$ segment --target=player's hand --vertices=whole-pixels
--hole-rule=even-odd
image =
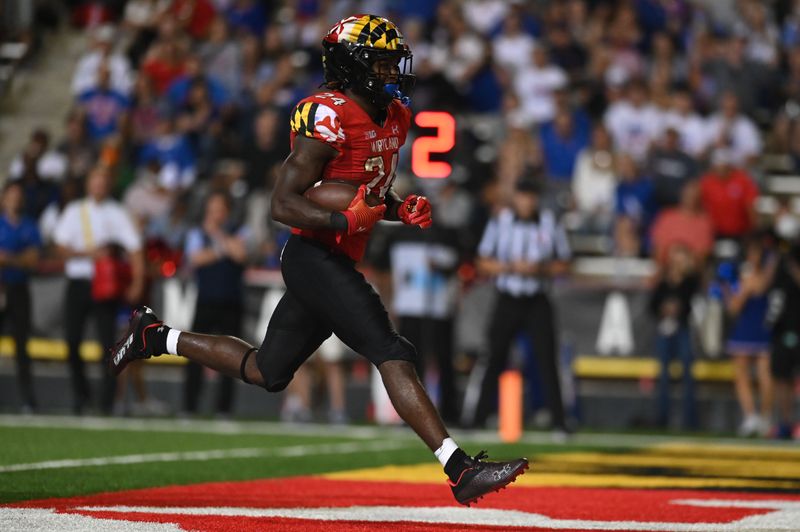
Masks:
[[[398,217],[404,224],[411,225],[417,225],[424,229],[429,228],[432,223],[432,211],[430,203],[425,196],[409,195],[398,208]]]
[[[360,185],[358,191],[348,207],[342,214],[346,217],[348,223],[347,234],[352,235],[369,231],[384,215],[386,209],[386,205],[382,204],[372,207],[367,204],[365,199],[366,193],[366,185]]]

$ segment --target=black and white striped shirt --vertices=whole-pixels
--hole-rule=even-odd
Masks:
[[[515,261],[538,262],[555,259],[566,260],[570,258],[571,254],[565,230],[558,222],[552,211],[546,210],[541,211],[538,221],[517,219],[512,209],[504,209],[490,220],[484,232],[478,250],[479,255],[483,258],[494,258],[505,263],[510,263]],[[540,278],[512,273],[498,275],[496,285],[500,291],[516,297],[534,295],[545,288]]]

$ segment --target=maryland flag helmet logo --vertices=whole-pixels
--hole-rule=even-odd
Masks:
[[[376,15],[362,14],[345,18],[333,26],[322,41],[324,51],[323,64],[326,84],[329,88],[342,90],[348,87],[366,96],[379,107],[386,107],[395,98],[408,105],[415,78],[411,73],[412,63],[412,55],[398,27],[388,19]],[[398,73],[393,79],[386,79],[377,74],[373,68],[374,62],[387,59],[397,63]]]
[[[388,19],[373,15],[355,15],[344,19],[334,25],[325,37],[325,41],[331,43],[349,43],[382,50],[407,50],[402,34],[396,25]]]

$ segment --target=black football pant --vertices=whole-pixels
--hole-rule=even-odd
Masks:
[[[117,300],[105,301],[94,301],[91,294],[91,280],[68,280],[64,304],[66,336],[68,351],[68,360],[71,373],[74,396],[74,408],[77,413],[81,412],[91,398],[90,387],[86,376],[84,362],[80,355],[80,346],[84,336],[85,325],[90,315],[94,314],[98,337],[102,349],[101,370],[103,377],[103,383],[100,407],[104,413],[111,413],[116,389],[116,378],[107,370],[110,353],[114,343],[116,320],[120,304]]]
[[[443,419],[447,421],[455,421],[459,416],[456,398],[455,379],[453,364],[454,351],[453,346],[454,323],[452,319],[441,319],[400,316],[398,320],[399,333],[406,338],[416,347],[418,355],[416,365],[419,376],[424,383],[425,365],[426,357],[435,357],[439,373],[439,410]]]
[[[198,301],[196,309],[192,332],[207,334],[229,335],[237,337],[241,336],[243,307],[241,303],[226,303],[204,302]],[[184,410],[189,413],[197,413],[199,399],[203,384],[204,367],[189,360],[185,371]],[[227,414],[232,412],[235,382],[232,378],[219,373],[219,387],[217,399],[217,412]]]
[[[500,292],[496,302],[489,330],[490,356],[475,416],[475,425],[484,426],[487,419],[494,409],[498,395],[498,382],[500,374],[505,370],[513,341],[520,332],[530,334],[552,417],[552,426],[562,428],[565,424],[558,369],[558,349],[555,312],[549,297],[542,293],[526,297],[516,297]]]
[[[286,243],[281,256],[281,268],[287,290],[273,313],[263,341],[256,355],[258,366],[264,380],[264,387],[270,392],[278,392],[286,387],[301,364],[333,333],[354,351],[364,356],[377,367],[387,360],[405,360],[416,364],[416,352],[412,344],[396,332],[378,294],[355,267],[355,262],[345,256],[326,249],[324,245],[294,234]]]
[[[36,403],[32,382],[31,363],[27,347],[31,326],[31,300],[28,282],[5,285],[1,288],[5,293],[5,306],[0,313],[0,330],[4,323],[8,323],[15,346],[18,388],[21,399],[24,405],[35,407]]]

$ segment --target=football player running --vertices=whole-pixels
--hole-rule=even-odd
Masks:
[[[382,218],[426,228],[432,224],[430,203],[423,196],[411,195],[402,200],[391,190],[400,149],[410,126],[409,96],[415,80],[410,73],[412,55],[398,28],[388,19],[371,15],[355,15],[338,22],[322,40],[326,92],[305,98],[295,107],[291,119],[292,151],[281,167],[271,201],[273,219],[295,228],[282,253],[281,270],[287,288],[271,319],[262,344],[258,349],[238,338],[182,332],[165,326],[147,306],[135,309],[127,333],[113,350],[110,370],[117,375],[130,361],[167,353],[184,357],[272,392],[284,390],[298,368],[332,333],[376,365],[395,410],[434,453],[443,466],[456,501],[467,506],[489,492],[501,490],[529,467],[525,458],[501,462],[486,461],[484,450],[472,458],[453,441],[415,373],[415,347],[396,332],[378,295],[354,265],[362,257],[371,228]],[[304,192],[320,180],[348,181],[359,189],[346,211],[332,212],[304,197]],[[364,198],[370,195],[382,201],[372,207]]]

